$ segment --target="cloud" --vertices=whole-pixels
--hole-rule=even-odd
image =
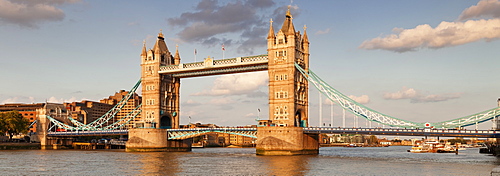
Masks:
[[[461,98],[459,97],[463,94],[462,93],[458,93],[440,94],[442,95],[434,94],[426,95],[412,88],[403,87],[400,91],[393,93],[385,93],[383,97],[388,100],[411,99],[410,100],[411,103],[418,103],[435,102],[446,101],[452,99]]]
[[[332,29],[328,28],[324,30],[319,30],[314,34],[321,35],[330,33],[330,30]]]
[[[487,17],[500,18],[500,1],[496,0],[482,0],[477,3],[477,5],[469,7],[470,8],[465,9],[459,17],[458,20],[461,20],[460,21],[474,18]]]
[[[266,37],[269,24],[267,23],[270,17],[278,17],[284,20],[284,15],[287,7],[283,6],[275,9],[272,16],[261,14],[267,14],[264,11],[274,7],[276,3],[272,0],[245,0],[231,1],[226,4],[220,5],[217,0],[202,0],[195,8],[193,12],[187,12],[183,13],[178,17],[166,19],[170,26],[182,28],[182,30],[176,35],[185,42],[196,42],[210,47],[217,46],[223,43],[228,47],[234,45],[238,53],[244,53],[253,54],[254,48],[266,46]],[[232,34],[240,35],[240,39],[236,41],[225,37]],[[298,16],[298,6],[293,6],[294,11],[293,14]]]
[[[188,100],[182,103],[182,106],[190,106],[192,107],[201,105],[202,104],[198,102],[191,99]]]
[[[256,118],[257,116],[257,115],[253,113],[249,113],[245,115],[245,117]]]
[[[68,99],[61,98],[57,98],[53,96],[48,99],[45,101],[52,103],[58,103],[73,102],[80,102],[84,100],[86,100],[86,98],[78,99],[76,97],[72,97]]]
[[[76,3],[81,1],[79,0],[14,0],[0,0],[0,22],[8,24],[13,24],[18,25],[22,27],[34,28],[38,28],[38,24],[42,22],[49,21],[60,21],[64,19],[65,13],[60,9],[55,6],[70,3]]]
[[[213,105],[224,105],[231,104],[235,103],[235,101],[228,97],[223,97],[225,98],[217,98],[211,99],[209,103]]]
[[[471,20],[464,22],[441,22],[436,28],[432,28],[429,24],[420,25],[412,29],[406,29],[396,28],[392,31],[396,33],[384,37],[380,37],[365,41],[358,48],[371,50],[374,49],[380,49],[399,52],[415,51],[420,48],[428,48],[435,49],[465,44],[482,40],[489,41],[500,38],[500,19],[491,19],[487,20],[481,19],[483,20]]]
[[[3,100],[0,104],[4,104],[19,103],[35,103],[35,98],[33,97],[19,96],[21,97],[13,97]]]
[[[203,90],[202,92],[198,92],[191,95],[198,96],[211,96],[234,95],[246,95],[250,97],[260,97],[263,93],[259,89],[260,87],[268,85],[268,76],[267,72],[257,72],[255,73],[247,73],[231,75],[226,75],[219,77],[214,81],[213,86],[210,90]]]
[[[353,100],[361,104],[368,104],[370,101],[370,99],[368,95],[362,95],[358,97],[359,96],[349,95],[348,97]],[[331,105],[332,101],[330,99],[326,98],[325,98],[322,103],[324,105]],[[334,104],[338,102],[333,102]]]
[[[393,28],[392,34],[364,41],[359,47],[361,49],[373,50],[374,49],[379,49],[403,53],[401,52],[415,51],[422,48],[438,49],[440,48],[461,45],[481,40],[490,41],[500,38],[500,19],[496,18],[494,19],[488,19],[470,20],[463,22],[448,22],[444,21],[434,28],[427,24],[419,25],[412,29]],[[473,6],[465,10],[462,14],[460,18],[463,19],[482,16],[490,16],[497,17],[500,13],[500,6],[498,1],[480,1],[477,6]]]
[[[359,96],[349,95],[348,97],[357,102],[361,104],[366,104],[370,102],[370,100],[369,96],[365,95],[362,95],[358,97]]]

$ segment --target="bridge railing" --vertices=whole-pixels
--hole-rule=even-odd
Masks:
[[[322,133],[329,132],[347,131],[360,132],[402,132],[409,133],[413,132],[418,133],[427,133],[458,134],[500,134],[500,131],[492,130],[477,130],[455,129],[444,129],[432,128],[416,129],[412,128],[412,129],[389,128],[351,128],[329,127],[306,127],[305,126],[304,131],[309,132],[317,132]]]
[[[169,129],[167,130],[168,134],[168,139],[185,139],[194,137],[206,134],[207,133],[224,133],[243,136],[253,138],[257,138],[256,133],[257,135],[257,128],[183,128],[179,129]]]
[[[65,131],[51,132],[47,132],[47,135],[50,136],[93,136],[112,135],[124,135],[128,134],[128,130],[95,130],[93,131]]]
[[[187,63],[183,64],[173,65],[164,66],[160,67],[160,73],[164,73],[182,71],[194,70],[207,68],[218,67],[233,66],[249,64],[258,64],[267,63],[268,61],[268,56],[266,55],[257,55],[255,56],[241,57],[225,59],[216,60],[206,59],[205,61],[201,62]]]

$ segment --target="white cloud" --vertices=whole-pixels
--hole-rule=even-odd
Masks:
[[[490,41],[500,38],[500,19],[497,18],[493,19],[488,19],[470,20],[463,22],[450,22],[442,21],[439,25],[434,28],[427,24],[419,25],[412,29],[393,28],[392,34],[364,41],[359,47],[361,49],[366,49],[370,50],[377,49],[387,50],[397,52],[415,51],[422,48],[438,49],[439,48],[461,45],[481,40]],[[497,0],[485,0],[479,2],[477,6],[473,6],[463,11],[462,15],[458,18],[463,19],[467,19],[475,17],[481,17],[485,16],[500,17],[500,2]]]
[[[258,72],[254,73],[249,73],[230,75],[225,75],[217,78],[214,82],[213,87],[209,90],[205,90],[192,94],[196,96],[205,95],[211,96],[232,95],[243,95],[252,96],[261,93],[259,90],[260,87],[268,85],[268,77],[267,72]]]
[[[235,101],[228,97],[223,97],[225,98],[217,98],[211,99],[209,103],[215,105],[225,105],[235,103]]]
[[[348,97],[353,100],[361,104],[368,104],[370,101],[370,99],[368,95],[363,95],[359,96],[349,95]],[[331,105],[332,101],[330,99],[326,98],[325,98],[322,103],[324,105]],[[332,102],[335,104],[338,102]]]
[[[183,106],[198,106],[202,104],[198,102],[191,99],[188,100],[182,103]]]
[[[0,22],[14,24],[18,25],[22,27],[37,28],[40,22],[49,21],[61,21],[65,16],[64,12],[60,9],[55,6],[67,3],[73,3],[80,2],[80,0],[21,0],[13,1],[15,0],[0,0]]]
[[[362,95],[358,97],[359,96],[349,95],[348,97],[357,102],[361,104],[366,104],[370,102],[370,100],[369,96],[365,95]]]
[[[319,35],[326,34],[330,33],[330,30],[332,29],[328,28],[324,30],[318,30],[315,34]]]
[[[470,8],[465,9],[459,17],[459,20],[465,20],[475,18],[483,17],[487,17],[500,18],[500,1],[496,0],[482,0],[477,3],[477,5],[469,7]]]
[[[385,93],[383,97],[386,99],[390,100],[409,99],[411,103],[418,103],[435,102],[446,101],[452,99],[461,98],[459,97],[463,94],[462,93],[458,93],[438,94],[431,94],[427,95],[423,93],[412,88],[403,87],[400,91],[392,93]]]
[[[253,113],[249,113],[244,116],[247,117],[256,118],[257,116],[257,115]]]
[[[17,103],[35,103],[35,98],[33,97],[28,97],[23,96],[19,97],[13,97],[3,100],[0,104],[4,104]]]
[[[474,42],[481,40],[491,41],[491,40],[500,38],[500,19],[491,19],[487,20],[481,19],[483,20],[471,20],[464,22],[442,22],[435,28],[433,28],[427,24],[420,25],[412,29],[404,29],[396,28],[392,31],[396,33],[384,37],[380,37],[365,41],[358,48],[367,49],[380,49],[398,52],[414,51],[420,48],[429,48],[434,49],[459,45]]]
[[[77,99],[76,97],[72,97],[68,99],[61,98],[57,98],[53,96],[51,97],[45,101],[52,103],[58,103],[73,102],[80,102],[85,99],[87,98]]]
[[[332,102],[329,98],[325,98],[322,103],[324,105],[332,105],[330,104],[334,103],[336,102]]]
[[[417,91],[415,89],[411,88],[403,87],[402,90],[399,91],[394,93],[385,93],[384,96],[385,99],[390,99],[394,100],[401,99],[410,99],[416,97],[417,97]]]

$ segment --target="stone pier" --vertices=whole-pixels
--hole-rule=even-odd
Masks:
[[[140,128],[133,129],[129,129],[129,139],[126,144],[126,151],[129,152],[180,152],[191,151],[191,147],[192,139],[180,140],[167,140],[167,129]]]
[[[302,155],[319,154],[319,134],[310,134],[304,133],[302,127],[257,127],[257,134],[258,138],[256,148],[256,155]]]

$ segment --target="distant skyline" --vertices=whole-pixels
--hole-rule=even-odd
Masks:
[[[436,122],[454,119],[496,107],[499,93],[500,63],[500,0],[466,1],[441,0],[405,1],[309,1],[247,0],[229,1],[217,0],[185,1],[151,1],[41,0],[33,1],[0,0],[0,81],[2,85],[0,93],[0,104],[10,103],[67,102],[86,100],[97,101],[123,89],[128,91],[140,77],[140,55],[144,39],[148,48],[152,47],[160,30],[164,34],[169,50],[174,53],[178,44],[182,63],[201,61],[208,56],[222,60],[223,54],[221,47],[224,43],[224,58],[266,54],[266,38],[271,18],[276,31],[282,25],[286,9],[290,5],[295,29],[303,33],[306,24],[310,43],[310,68],[333,87],[355,100],[382,113],[406,120],[417,122]],[[263,72],[181,79],[181,124],[187,123],[190,115],[192,122],[209,123],[232,126],[254,124],[258,114],[262,120],[268,118],[267,72]],[[318,126],[319,104],[318,91],[310,86],[310,126]],[[330,124],[330,105],[323,96],[323,122]],[[341,126],[342,111],[335,105],[334,110],[335,126]],[[346,126],[353,126],[352,116],[348,115]],[[481,128],[490,128],[492,123],[484,123]],[[365,121],[360,119],[358,123],[364,126]]]

